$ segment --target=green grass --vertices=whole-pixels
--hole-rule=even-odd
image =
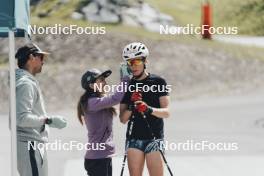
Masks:
[[[251,0],[251,1],[244,4],[238,9],[236,11],[232,12],[230,16],[233,21],[239,26],[240,26],[241,33],[257,35],[264,35],[264,0]]]
[[[67,20],[69,19],[72,12],[74,12],[80,1],[81,0],[70,0],[68,3],[58,6],[58,8],[54,9],[47,18],[51,18],[56,17],[57,20]],[[34,19],[35,18],[37,17],[39,13],[44,13],[57,6],[55,5],[61,1],[59,0],[47,0],[49,1],[45,1],[40,5],[36,7],[31,8],[31,15]]]
[[[172,16],[175,20],[175,22],[182,25],[189,24],[199,25],[200,23],[200,10],[201,6],[200,5],[199,0],[146,0],[146,2],[150,3],[152,6],[158,9],[162,12],[166,13]]]
[[[264,0],[209,0],[212,6],[213,16],[213,26],[238,26],[240,34],[264,35]],[[176,23],[181,24],[179,25],[193,24],[198,27],[201,23],[201,10],[202,0],[146,0],[155,7],[160,9],[162,12],[167,13],[174,17]]]
[[[240,34],[264,35],[264,0],[209,0],[212,6],[213,16],[213,26],[238,26]],[[189,24],[193,24],[196,26],[201,26],[201,8],[203,0],[145,0],[157,9],[172,16],[177,24],[184,25]],[[49,20],[58,22],[59,21],[67,22],[70,18],[71,13],[77,9],[78,9],[79,5],[84,0],[70,0],[69,2],[60,6],[55,10],[47,17]],[[40,13],[46,12],[50,9],[54,8],[60,0],[48,0],[43,3],[39,6],[32,8],[32,20],[38,22],[39,20],[36,16]],[[118,26],[107,25],[113,28]]]
[[[35,24],[41,26],[51,26],[55,24],[59,24],[66,25],[75,24],[79,26],[106,26],[106,32],[121,33],[141,38],[159,41],[160,40],[174,41],[182,44],[193,45],[206,48],[223,51],[237,58],[255,58],[264,61],[263,49],[254,47],[242,46],[211,41],[200,40],[192,36],[182,35],[177,35],[173,36],[169,35],[161,35],[138,28],[118,25],[100,24],[91,23],[84,20],[72,20],[70,17],[71,13],[75,11],[79,4],[80,0],[72,0],[68,3],[61,6],[45,18],[41,18],[37,17],[39,12],[45,12],[55,6],[60,0],[48,0],[39,6],[31,8],[31,24]],[[257,11],[261,11],[261,6],[257,5],[249,6],[250,3],[264,1],[262,0],[211,0],[213,6],[214,18],[214,25],[219,26],[232,26],[237,23],[236,18],[226,18],[226,16],[233,16],[237,13],[240,12],[237,18],[244,23],[240,24],[242,31],[249,31],[248,26],[252,23],[250,18],[253,18]],[[174,17],[176,23],[183,25],[188,24],[200,25],[201,17],[201,0],[145,0],[153,6],[165,13],[169,14]],[[0,66],[6,66],[6,59],[0,58]],[[248,19],[243,21],[243,14],[248,13]],[[264,20],[260,17],[254,20]],[[248,33],[255,33],[254,30]],[[240,11],[242,6],[244,10]]]
[[[72,20],[70,17],[71,13],[75,11],[80,1],[78,0],[71,0],[68,4],[60,6],[56,11],[51,13],[47,18],[38,18],[37,15],[40,12],[46,11],[54,6],[60,0],[49,0],[44,3],[40,6],[36,8],[32,9],[32,19],[31,17],[32,24],[36,24],[42,26],[49,26],[60,23],[60,24],[65,25],[75,24],[79,26],[105,26],[107,32],[120,33],[128,34],[136,37],[145,38],[153,40],[165,40],[194,45],[198,45],[204,47],[212,48],[216,50],[222,50],[231,54],[238,58],[256,58],[264,61],[263,50],[255,47],[251,47],[241,46],[230,44],[222,43],[211,41],[206,41],[198,39],[192,36],[180,35],[170,36],[172,35],[160,35],[156,33],[149,32],[140,28],[131,27],[118,25],[102,24],[97,24],[85,21],[86,20]],[[175,21],[179,24],[183,25],[188,24],[200,25],[201,21],[201,0],[145,0],[149,3],[156,8],[165,13],[169,14],[174,17]],[[241,7],[246,7],[251,2],[255,0],[211,0],[211,3],[213,7],[213,11],[214,17],[213,21],[214,25],[219,26],[233,26],[237,23],[236,19],[226,18],[227,15],[231,16],[238,12]],[[264,1],[262,0],[256,0],[257,1]]]

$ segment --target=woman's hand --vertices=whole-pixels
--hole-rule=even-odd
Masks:
[[[130,69],[128,67],[126,63],[121,63],[120,66],[120,78],[121,80],[126,79],[131,79],[132,77],[132,73]]]
[[[143,101],[136,101],[135,104],[135,110],[140,113],[145,114],[152,114],[153,110],[153,108],[149,106]]]
[[[140,113],[149,114],[150,114],[158,118],[168,118],[170,114],[169,113],[169,96],[163,96],[159,98],[160,104],[160,108],[156,108],[148,106],[144,101],[136,101],[135,104],[135,110]]]

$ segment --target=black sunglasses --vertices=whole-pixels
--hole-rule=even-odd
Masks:
[[[44,55],[42,54],[33,54],[34,57],[39,57],[42,62],[44,59]]]

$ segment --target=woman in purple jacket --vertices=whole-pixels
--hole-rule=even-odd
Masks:
[[[111,95],[105,95],[104,88],[106,84],[105,78],[109,76],[112,72],[109,70],[102,72],[96,69],[93,69],[86,72],[82,77],[81,84],[85,92],[80,98],[77,110],[78,114],[78,118],[81,124],[85,122],[88,132],[88,136],[87,151],[85,157],[85,161],[84,165],[88,175],[91,176],[112,176],[112,157],[115,153],[115,147],[113,141],[113,132],[112,128],[113,122],[113,116],[116,115],[116,111],[113,106],[119,104],[122,99],[125,93],[120,91],[116,91]],[[121,85],[125,87],[127,81],[129,80],[129,77],[125,77],[121,79]]]

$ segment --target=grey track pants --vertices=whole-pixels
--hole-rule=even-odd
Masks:
[[[34,145],[28,145],[28,142],[22,142],[18,141],[17,144],[17,165],[20,176],[48,176],[48,169],[47,154],[44,148],[36,148],[38,149],[31,147]],[[38,142],[35,143],[38,144]]]

